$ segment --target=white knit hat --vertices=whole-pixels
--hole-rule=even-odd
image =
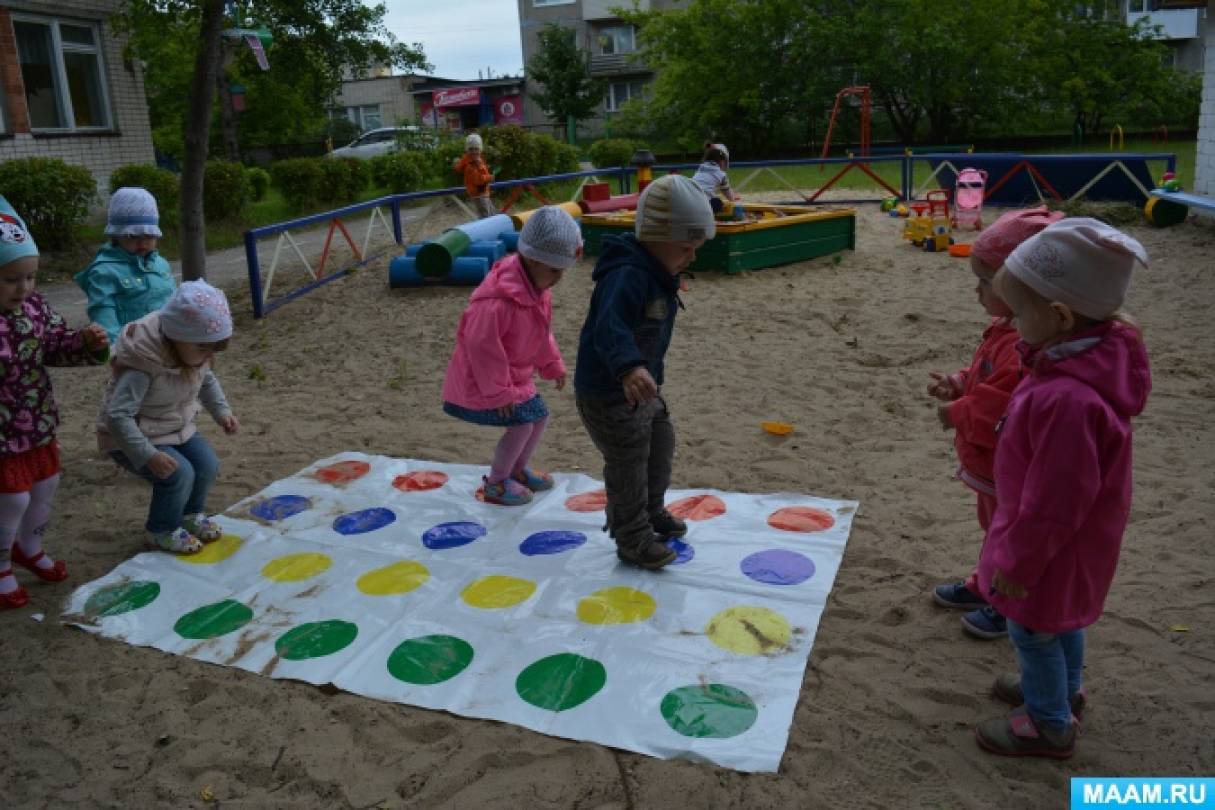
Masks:
[[[648,185],[638,200],[635,223],[635,236],[640,241],[682,242],[713,238],[715,234],[715,220],[707,197],[691,179],[678,174],[663,176]]]
[[[1122,306],[1135,262],[1148,265],[1148,254],[1137,240],[1106,224],[1092,218],[1067,218],[1051,225],[1018,246],[1005,260],[1005,267],[1014,276],[1048,300],[1061,302],[1080,315],[1099,320],[1107,318]]]
[[[160,321],[164,335],[173,340],[191,343],[215,343],[228,339],[233,332],[233,324],[228,304],[224,293],[202,280],[184,282],[174,291],[170,299],[160,311]]]
[[[466,136],[465,145],[466,151],[472,149],[483,150],[483,142],[481,137],[478,133],[474,132]]]
[[[557,206],[544,206],[533,213],[524,224],[518,242],[518,252],[525,257],[562,270],[572,267],[576,263],[582,252],[583,242],[579,225],[568,212]]]
[[[138,187],[123,187],[114,192],[110,200],[108,210],[108,219],[104,234],[108,236],[149,236],[161,237],[162,233],[158,225],[159,218],[157,205],[154,197],[145,189]]]

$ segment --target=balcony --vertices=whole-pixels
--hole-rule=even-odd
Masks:
[[[592,77],[607,77],[619,75],[645,73],[650,72],[649,66],[642,62],[638,53],[627,53],[623,54],[592,54],[590,61],[590,73]]]
[[[626,0],[582,0],[582,19],[586,21],[616,19],[616,15],[612,13],[611,8],[631,8],[632,4]],[[637,3],[639,11],[648,12],[651,6],[650,0],[641,0]]]
[[[1141,19],[1146,19],[1146,24],[1150,27],[1159,26],[1160,30],[1153,38],[1164,40],[1173,40],[1194,39],[1199,37],[1199,9],[1179,9],[1175,10],[1161,10],[1147,13],[1127,12],[1127,25],[1133,25]]]

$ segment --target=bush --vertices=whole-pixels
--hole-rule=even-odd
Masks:
[[[176,225],[179,220],[180,184],[178,177],[170,171],[149,164],[133,164],[120,167],[111,174],[108,185],[111,193],[122,187],[140,187],[146,189],[155,198],[159,214],[161,231],[165,231]]]
[[[392,154],[378,157],[372,160],[371,169],[375,185],[386,189],[391,193],[408,193],[422,188],[432,162],[426,153],[414,152],[399,152]]]
[[[204,216],[208,221],[237,220],[243,213],[245,206],[251,197],[251,188],[242,164],[224,160],[211,160],[206,163],[204,182]]]
[[[507,125],[487,129],[484,135],[489,164],[497,170],[495,180],[506,180],[559,173],[578,170],[577,149],[544,134],[530,133],[518,126]]]
[[[271,163],[270,170],[273,184],[281,193],[289,205],[298,210],[303,208],[317,201],[321,194],[321,184],[324,176],[321,164],[322,159],[310,158],[294,158]]]
[[[367,185],[370,175],[370,167],[363,161],[352,158],[326,158],[317,160],[321,177],[321,181],[317,195],[320,200],[329,203],[346,203],[354,200]]]
[[[271,182],[271,177],[269,173],[260,167],[251,167],[246,170],[246,175],[251,191],[253,201],[260,201],[264,199],[269,189]]]
[[[457,176],[452,171],[452,164],[463,155],[465,150],[463,138],[446,138],[434,149],[424,153],[428,159],[427,175],[437,181],[440,186],[446,187],[456,185],[462,185],[462,177],[453,183],[453,177]],[[494,165],[491,159],[490,165]]]
[[[70,247],[74,242],[75,229],[86,219],[90,205],[96,199],[96,182],[89,171],[79,166],[70,165],[58,158],[36,158],[19,159],[0,163],[0,190],[27,224],[36,242],[42,250]]]
[[[589,155],[594,166],[598,168],[612,168],[630,165],[631,156],[640,148],[646,148],[642,143],[630,139],[618,138],[611,138],[597,141],[592,144],[589,150]]]

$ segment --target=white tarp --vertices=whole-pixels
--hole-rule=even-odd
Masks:
[[[599,743],[660,757],[685,757],[746,771],[775,771],[779,766],[817,626],[844,550],[857,504],[796,494],[748,494],[708,490],[670,491],[667,504],[690,523],[678,562],[655,574],[618,563],[613,542],[602,530],[602,484],[582,474],[555,474],[556,487],[524,507],[495,507],[474,498],[486,468],[343,452],[276,483],[218,517],[226,536],[193,558],[144,552],[72,594],[64,621],[99,634],[221,665],[336,687],[365,696],[517,724],[546,734]]]

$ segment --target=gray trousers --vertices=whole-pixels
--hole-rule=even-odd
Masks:
[[[655,536],[650,521],[664,511],[666,491],[670,483],[675,440],[673,424],[664,399],[660,395],[649,402],[635,407],[625,402],[613,403],[578,397],[577,404],[579,414],[593,442],[604,458],[603,474],[607,497],[606,515],[608,528],[620,548],[632,551],[640,549]]]
[[[484,218],[491,217],[498,213],[492,201],[491,197],[486,196],[476,197],[471,198],[474,211],[480,218]]]

